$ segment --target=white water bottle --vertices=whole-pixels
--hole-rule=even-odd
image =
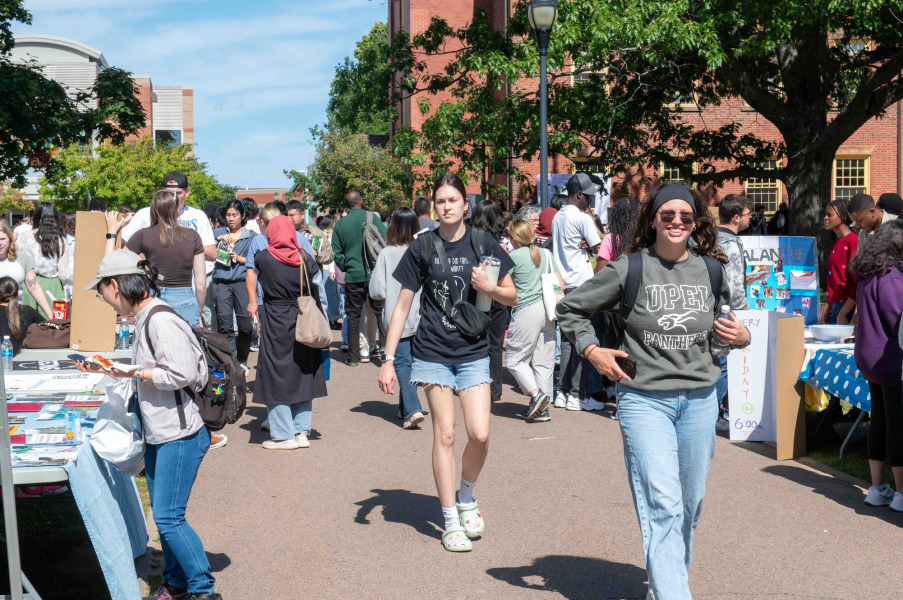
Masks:
[[[0,356],[2,356],[2,367],[4,372],[8,373],[12,372],[13,347],[9,336],[5,335],[3,338],[2,344],[0,344]]]
[[[126,318],[122,318],[119,330],[119,350],[129,350],[129,329]]]

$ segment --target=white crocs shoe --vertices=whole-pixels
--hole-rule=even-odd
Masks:
[[[476,500],[470,503],[464,504],[456,502],[456,506],[459,516],[461,524],[468,538],[473,539],[480,536],[485,531],[485,523],[477,504]]]

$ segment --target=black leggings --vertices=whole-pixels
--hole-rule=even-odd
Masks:
[[[867,445],[869,460],[886,461],[893,467],[903,467],[903,400],[901,384],[893,385],[882,385],[869,382],[871,397],[871,417]]]

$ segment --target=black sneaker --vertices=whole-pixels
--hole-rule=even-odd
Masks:
[[[218,593],[203,594],[199,594],[195,593],[190,595],[186,597],[186,600],[222,600],[222,596]]]
[[[144,600],[188,600],[190,595],[187,590],[176,588],[164,583],[153,589]]]
[[[356,367],[359,365],[359,361],[354,359],[350,359],[346,360],[345,365],[351,367]]]
[[[545,408],[538,416],[533,419],[533,422],[547,422],[551,420],[551,417],[548,408]]]
[[[532,421],[546,409],[549,404],[550,400],[549,396],[540,391],[532,397],[526,413],[526,421]]]

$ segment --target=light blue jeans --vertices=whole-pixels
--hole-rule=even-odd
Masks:
[[[145,454],[145,470],[153,517],[159,531],[164,561],[163,580],[171,586],[199,594],[211,594],[214,590],[214,579],[200,538],[184,518],[191,490],[201,463],[210,445],[210,434],[205,426],[192,435],[158,445],[147,444]]]
[[[160,293],[159,298],[165,302],[193,327],[198,327],[200,324],[199,309],[196,296],[193,287],[159,287]]]
[[[312,424],[312,400],[288,405],[267,405],[268,420],[271,438],[276,441],[292,439],[296,434],[310,431]]]
[[[618,408],[628,477],[641,530],[648,578],[656,600],[691,600],[688,578],[692,552],[692,539],[702,508],[707,477],[715,445],[715,425],[719,411],[715,386],[694,390],[676,390],[665,392],[642,392],[618,385]]]

